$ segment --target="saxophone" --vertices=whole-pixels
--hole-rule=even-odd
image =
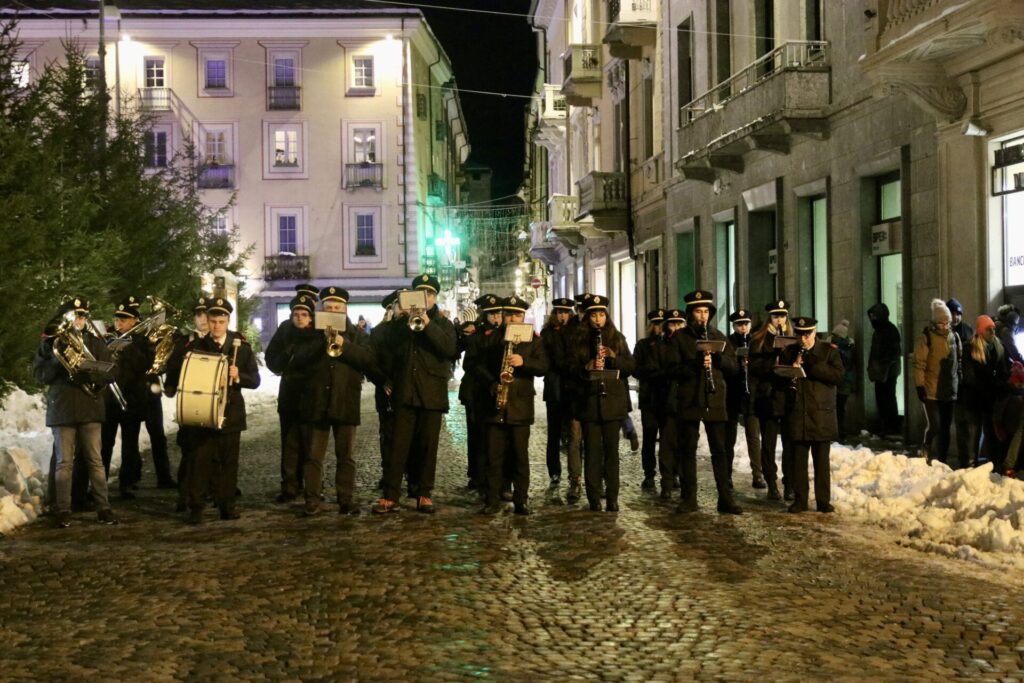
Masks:
[[[507,409],[509,390],[514,380],[514,370],[511,365],[511,356],[515,353],[516,342],[507,342],[502,361],[502,362],[496,394],[496,407],[499,412]]]

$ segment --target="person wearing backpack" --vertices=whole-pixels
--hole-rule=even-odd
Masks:
[[[927,426],[921,450],[930,463],[934,458],[946,464],[950,441],[950,433],[960,377],[963,350],[958,336],[950,329],[952,316],[949,309],[941,299],[934,299],[931,304],[931,322],[917,339],[914,352],[914,379],[918,397],[924,406],[927,418]]]

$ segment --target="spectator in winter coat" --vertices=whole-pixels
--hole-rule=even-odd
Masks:
[[[976,427],[973,412],[973,406],[968,403],[963,392],[958,392],[958,397],[954,410],[954,417],[956,437],[958,463],[959,467],[966,467],[975,461],[977,456],[979,432]],[[974,328],[963,320],[963,308],[960,302],[955,298],[951,298],[946,304],[952,316],[951,329],[958,337],[964,358],[970,353],[968,347],[974,336]]]
[[[950,330],[951,314],[945,303],[935,298],[931,305],[931,324],[923,330],[915,345],[914,358],[914,377],[917,394],[925,408],[927,417],[927,427],[924,438],[923,451],[929,463],[933,458],[945,463],[947,459],[954,403],[957,397],[962,349],[958,336]]]
[[[1013,304],[1006,304],[999,307],[997,314],[996,327],[996,334],[1002,344],[1010,362],[1016,361],[1024,364],[1024,358],[1016,342],[1015,336],[1019,329],[1020,317],[1020,312]]]
[[[899,414],[896,396],[896,384],[901,371],[902,344],[899,330],[889,319],[889,308],[883,303],[877,303],[868,309],[868,316],[874,331],[869,352],[868,369],[868,376],[875,386],[875,392],[879,415],[878,433],[882,435],[897,432],[899,427]]]
[[[836,348],[842,362],[844,371],[842,379],[836,389],[838,433],[838,437],[841,442],[846,439],[845,422],[845,409],[848,398],[856,389],[856,374],[855,343],[849,334],[849,320],[843,319],[832,329],[831,342]]]
[[[959,406],[965,407],[969,420],[969,449],[966,458],[961,458],[960,467],[972,466],[978,462],[979,453],[978,444],[979,436],[984,435],[984,452],[979,454],[990,460],[1001,461],[1000,454],[1002,450],[997,437],[993,418],[996,404],[1003,402],[1008,392],[1009,366],[1001,343],[995,333],[995,323],[988,315],[980,315],[975,324],[976,331],[969,344],[964,350],[964,363],[963,380],[958,391]]]

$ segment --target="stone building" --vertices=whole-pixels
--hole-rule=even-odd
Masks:
[[[194,143],[202,169],[198,181],[204,202],[216,210],[236,198],[220,221],[238,226],[242,248],[254,244],[246,290],[259,292],[261,303],[256,320],[267,340],[283,317],[297,281],[340,285],[352,292],[351,312],[378,313],[380,297],[436,262],[435,243],[444,207],[459,200],[457,175],[470,150],[451,63],[418,9],[351,0],[323,0],[307,3],[200,0],[170,4],[152,0],[125,0],[105,6],[106,75],[116,109],[139,108],[157,117],[146,150],[146,163],[153,170],[169,163],[188,140]],[[34,78],[48,61],[63,56],[62,40],[76,39],[87,55],[89,67],[98,70],[99,24],[97,3],[78,0],[0,2],[0,17],[19,17],[23,77]]]

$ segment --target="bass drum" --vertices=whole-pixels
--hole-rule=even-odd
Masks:
[[[215,429],[219,429],[223,426],[227,397],[228,359],[224,355],[198,352],[188,352],[181,369],[177,394],[177,421],[179,425]]]

